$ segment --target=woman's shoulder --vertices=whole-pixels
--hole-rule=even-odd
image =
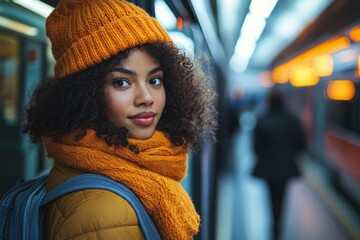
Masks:
[[[143,237],[135,211],[125,199],[118,195],[106,190],[92,189],[86,189],[68,194],[54,201],[49,207],[47,218],[52,220],[52,225],[49,230],[54,234],[60,234],[63,236],[58,239],[73,239],[74,236],[80,236],[89,239],[108,239],[117,236],[123,239],[143,239]]]
[[[136,214],[132,206],[122,197],[108,190],[96,189],[87,189],[73,192],[65,195],[55,200],[49,204],[47,214],[47,222],[47,234],[50,239],[113,239],[116,235],[121,239],[144,239]],[[49,173],[47,188],[50,190],[57,186],[57,185],[79,173],[62,166],[55,166]]]
[[[111,225],[117,225],[121,224],[130,225],[138,225],[137,217],[135,212],[131,205],[122,197],[114,193],[107,190],[97,189],[88,189],[84,190],[78,191],[69,194],[60,198],[56,200],[56,206],[62,214],[64,218],[76,217],[74,216],[78,215],[81,219],[85,214],[87,217],[103,219],[97,223],[101,224],[101,221],[106,222]]]

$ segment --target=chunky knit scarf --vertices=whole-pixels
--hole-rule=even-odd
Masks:
[[[137,154],[124,147],[117,148],[109,145],[99,138],[93,130],[88,130],[86,136],[75,142],[76,133],[74,132],[62,138],[57,142],[52,141],[50,137],[44,137],[43,142],[48,155],[62,164],[66,165],[84,172],[96,173],[107,176],[126,185],[137,195],[154,221],[163,239],[180,240],[186,240],[191,239],[193,235],[197,233],[200,222],[199,216],[195,210],[190,198],[180,184],[180,180],[184,178],[187,166],[186,162],[187,152],[183,147],[174,147],[162,132],[156,131],[150,139],[142,140],[131,139],[128,141],[136,146],[141,151]]]

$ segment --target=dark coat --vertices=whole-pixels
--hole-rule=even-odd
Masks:
[[[273,181],[280,180],[285,181],[290,178],[295,177],[299,175],[299,170],[296,161],[298,154],[305,149],[305,141],[303,129],[299,120],[294,116],[288,112],[279,109],[271,112],[260,118],[258,121],[254,131],[254,149],[257,156],[257,162],[254,169],[253,175],[257,177],[263,178],[269,181]]]

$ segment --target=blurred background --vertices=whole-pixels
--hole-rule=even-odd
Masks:
[[[284,106],[291,115],[299,121],[304,139],[304,147],[293,156],[300,173],[286,180],[279,230],[276,238],[281,239],[327,240],[360,239],[360,23],[360,0],[132,0],[157,19],[169,32],[174,42],[196,60],[206,57],[209,61],[200,62],[204,71],[214,77],[219,98],[216,106],[219,112],[219,126],[216,143],[206,138],[199,150],[190,154],[187,178],[183,182],[202,218],[201,230],[196,239],[243,240],[261,240],[274,239],[274,223],[269,178],[255,176],[254,169],[262,160],[263,150],[255,149],[255,140],[263,119],[269,115],[268,93],[276,90],[283,94]],[[0,0],[0,197],[21,177],[28,179],[51,167],[52,161],[46,157],[41,145],[31,144],[27,136],[22,134],[24,108],[34,87],[40,82],[53,75],[54,60],[50,50],[51,46],[45,32],[45,19],[57,4],[58,0]],[[271,147],[265,155],[270,157],[274,148],[283,153],[289,150],[290,140],[281,145],[269,132],[279,135],[287,127],[278,123],[271,122],[270,126],[279,126],[266,131],[268,139],[261,144]],[[279,176],[291,171],[275,160],[266,170]],[[285,139],[291,139],[289,133]]]

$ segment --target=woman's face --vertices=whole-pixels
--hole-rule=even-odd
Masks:
[[[145,52],[137,49],[133,49],[127,58],[122,60],[115,66],[111,68],[106,77],[105,90],[105,94],[107,105],[107,116],[109,121],[117,127],[124,127],[129,130],[129,134],[131,138],[142,139],[150,138],[153,134],[163,111],[166,99],[165,91],[162,80],[163,78],[163,72],[159,63]]]

